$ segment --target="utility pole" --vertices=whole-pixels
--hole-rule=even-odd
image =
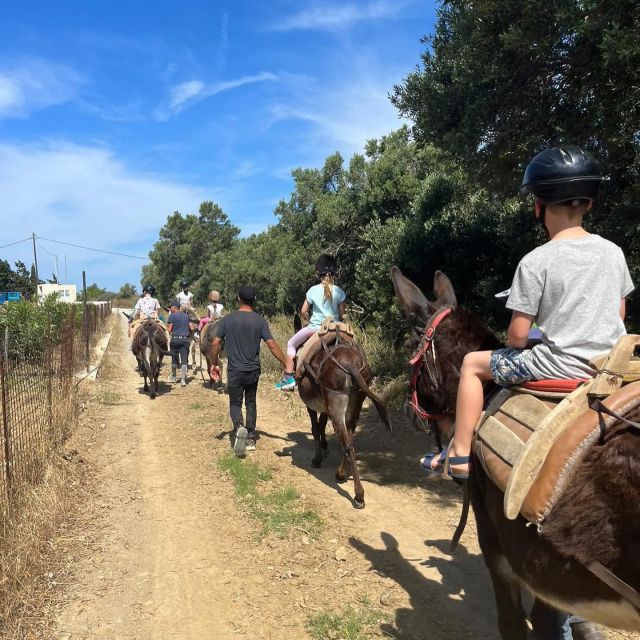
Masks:
[[[32,233],[32,234],[34,261],[36,280],[37,281],[36,285],[39,285],[38,262],[37,263],[36,241],[36,237],[35,233]]]
[[[68,284],[69,280],[68,282],[67,262],[67,255],[64,255],[64,266],[65,280],[65,284]]]
[[[55,277],[56,280],[59,285],[58,263],[58,257],[56,254],[54,257]]]

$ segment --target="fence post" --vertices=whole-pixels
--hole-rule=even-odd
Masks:
[[[9,429],[9,420],[7,402],[7,398],[6,377],[8,360],[4,356],[4,349],[0,355],[0,390],[2,406],[2,424],[4,444],[5,472],[5,484],[7,496],[7,509],[9,510],[11,506],[11,498],[12,480],[10,458]]]
[[[85,345],[85,357],[87,374],[90,370],[89,340],[88,316],[87,301],[86,276],[86,273],[83,269],[82,273],[83,287],[83,330]]]

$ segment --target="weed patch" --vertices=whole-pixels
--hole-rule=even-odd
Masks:
[[[312,537],[317,537],[322,527],[321,518],[314,512],[305,508],[298,492],[292,486],[277,487],[270,490],[263,485],[273,478],[271,472],[248,459],[240,460],[230,451],[222,457],[218,463],[220,469],[230,475],[233,480],[236,493],[247,513],[261,525],[261,534],[266,535],[272,534],[281,537],[286,537],[291,530],[304,531]]]
[[[123,400],[122,395],[114,391],[108,390],[104,390],[97,395],[96,399],[99,404],[104,405],[110,406],[119,405],[123,404]]]
[[[197,401],[189,404],[188,407],[191,410],[201,410],[205,408],[205,407],[204,403],[198,402]]]
[[[348,605],[343,613],[339,614],[326,612],[318,614],[308,619],[306,627],[313,640],[332,640],[336,639],[347,640],[364,640],[370,637],[374,631],[374,626],[388,619],[388,614],[372,607],[368,599],[364,598],[357,606]]]

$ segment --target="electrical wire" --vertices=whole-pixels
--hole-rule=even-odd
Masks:
[[[97,252],[113,255],[121,256],[135,259],[147,261],[148,258],[117,252],[99,249],[81,245],[56,240],[40,236],[36,236],[38,239],[73,247],[87,250]]]
[[[22,240],[20,240],[7,244],[0,246],[0,249],[4,248],[18,244],[28,241],[32,239],[33,238],[29,237]]]
[[[55,257],[57,258],[57,254],[53,254],[51,253],[42,246],[40,242],[36,241],[37,246],[42,250],[42,251],[50,256]]]

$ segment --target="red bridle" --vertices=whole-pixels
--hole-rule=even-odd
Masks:
[[[443,414],[432,414],[426,411],[419,405],[417,391],[417,382],[425,363],[426,356],[432,345],[436,330],[439,325],[452,311],[452,307],[445,307],[434,314],[425,329],[418,349],[409,361],[413,368],[410,384],[411,395],[408,404],[416,416],[422,420],[437,420],[445,418]]]

